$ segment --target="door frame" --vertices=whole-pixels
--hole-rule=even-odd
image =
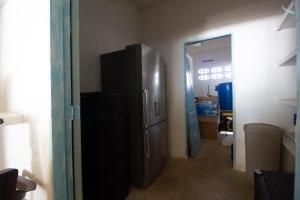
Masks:
[[[74,188],[75,192],[74,192],[76,200],[83,200],[82,177],[82,173],[81,150],[81,129],[80,106],[80,31],[79,27],[80,5],[80,0],[71,0],[71,28],[72,38],[71,42],[72,60],[72,97],[74,109],[75,113],[74,112],[73,127],[73,151],[74,159],[73,157],[74,163]]]
[[[197,43],[210,40],[216,39],[229,36],[231,39],[231,48],[232,74],[233,94],[233,162],[235,167],[236,155],[236,120],[235,97],[235,87],[234,68],[235,70],[233,59],[233,50],[232,45],[234,40],[233,39],[233,34],[231,33],[227,34],[217,35],[206,37],[202,37],[188,41],[184,42],[184,60],[188,52],[187,51],[187,46]],[[186,101],[187,101],[186,97],[187,92],[186,89],[187,85],[187,81],[185,77],[184,81],[185,95],[185,116],[187,112],[187,106]],[[186,129],[185,127],[186,132],[187,144],[186,144],[188,149],[188,140],[189,136],[188,129],[188,125],[187,116],[185,117],[186,123],[185,121]],[[186,64],[184,61],[184,76],[186,77]]]
[[[294,199],[296,200],[300,199],[300,189],[299,191],[300,183],[300,135],[299,137],[300,131],[300,115],[299,117],[300,109],[300,0],[295,0],[296,19],[297,35],[296,33],[297,51],[296,61],[297,77],[297,94],[298,92],[297,99],[297,115],[296,129],[295,133],[297,137],[296,138],[296,142],[295,171],[295,178],[294,195]]]
[[[51,66],[51,98],[52,110],[51,114],[52,120],[52,154],[53,160],[52,173],[53,177],[52,184],[54,200],[82,200],[81,161],[81,145],[80,122],[80,106],[79,53],[79,0],[50,0],[50,22]]]

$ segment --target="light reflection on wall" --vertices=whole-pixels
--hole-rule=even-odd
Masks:
[[[192,85],[191,74],[190,72],[186,72],[186,82],[188,91],[190,89],[192,89]]]
[[[159,72],[155,72],[154,77],[154,82],[156,87],[159,86]]]
[[[2,143],[0,151],[2,159],[1,169],[11,167],[18,168],[20,175],[24,169],[31,173],[38,179],[40,183],[35,191],[25,198],[28,199],[52,199],[52,195],[51,186],[52,182],[51,173],[52,169],[51,134],[51,84],[50,79],[51,75],[50,62],[50,1],[46,0],[9,0],[0,9],[0,96],[0,103],[5,102],[0,106],[3,111],[25,114],[25,123],[1,128],[0,132],[1,142]]]

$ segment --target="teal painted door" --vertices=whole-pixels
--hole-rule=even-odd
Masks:
[[[295,176],[295,185],[294,200],[299,200],[300,198],[300,189],[299,191],[300,185],[300,136],[299,138],[300,130],[300,114],[299,116],[300,110],[300,0],[295,0],[296,20],[297,34],[296,38],[297,46],[297,85],[298,92],[297,109],[297,128],[296,133],[298,137],[296,137],[296,157]]]
[[[79,76],[79,0],[50,0],[51,7],[50,11],[51,21],[51,89],[52,111],[52,129],[53,163],[53,199],[58,200],[82,200],[81,173],[81,157],[80,124],[80,99]]]
[[[53,161],[53,199],[58,200],[74,200],[73,189],[73,169],[72,140],[71,105],[71,82],[70,51],[71,53],[70,44],[70,1],[50,0],[51,9],[50,7],[51,25],[51,90],[52,112],[52,139]]]
[[[196,106],[194,102],[194,96],[192,83],[192,79],[190,69],[190,63],[188,58],[186,48],[185,51],[185,100],[186,114],[186,118],[187,144],[187,150],[188,156],[189,158],[194,157],[196,156],[200,145],[200,134],[197,115],[196,110]]]

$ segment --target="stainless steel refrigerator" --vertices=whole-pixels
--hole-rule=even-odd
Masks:
[[[147,186],[159,175],[166,162],[167,155],[166,121],[165,66],[163,60],[159,53],[143,44],[129,45],[123,50],[101,55],[101,86],[103,92],[111,92],[126,93],[129,97],[128,101],[130,110],[129,115],[130,120],[129,143],[130,176],[132,183],[138,186]]]

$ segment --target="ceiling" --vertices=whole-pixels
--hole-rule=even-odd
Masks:
[[[138,8],[142,9],[148,6],[150,6],[150,5],[159,1],[163,1],[161,0],[128,0],[137,6]]]

